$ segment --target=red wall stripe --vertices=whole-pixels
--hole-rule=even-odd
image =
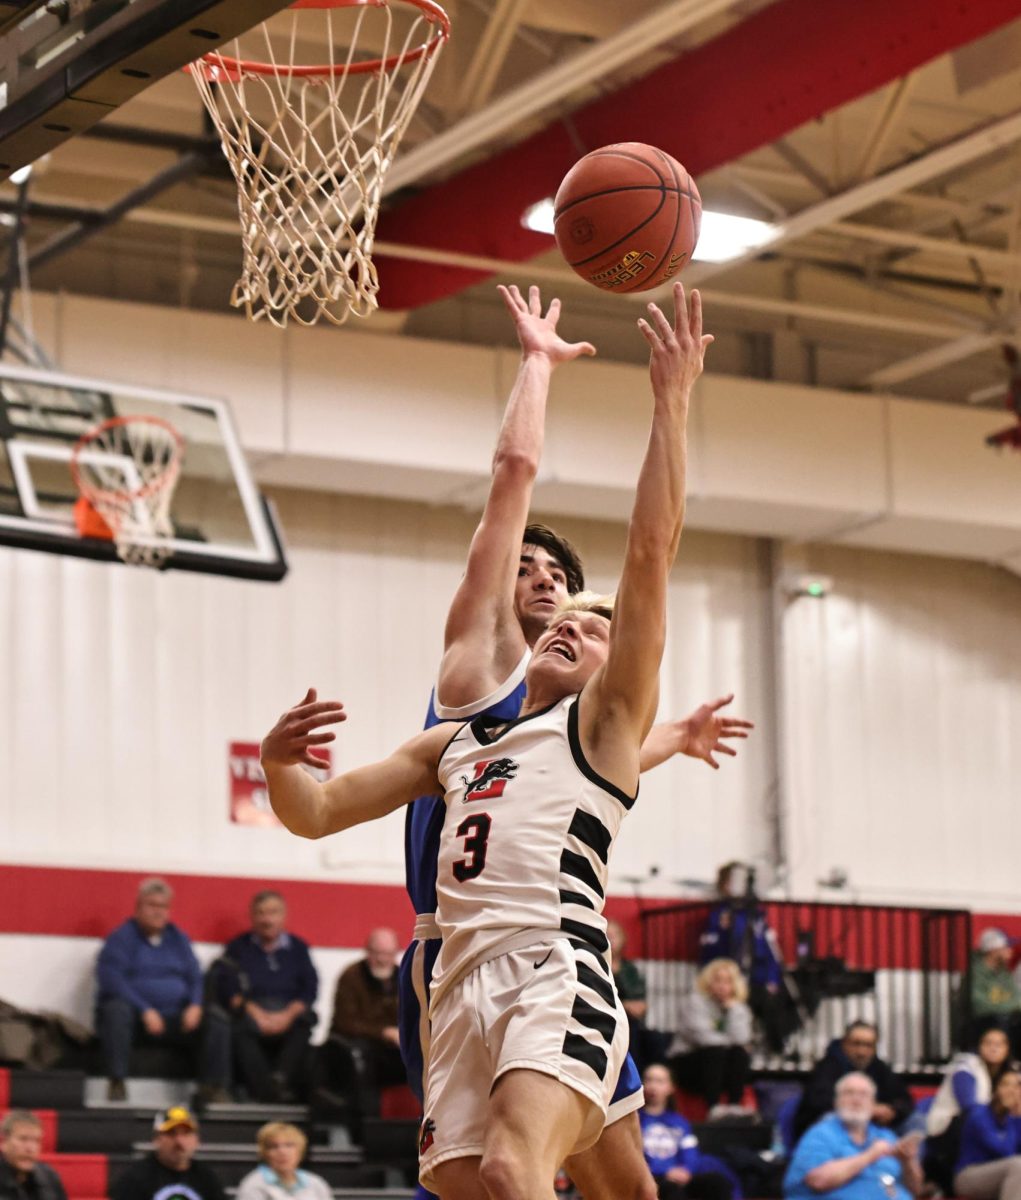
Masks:
[[[194,941],[223,943],[247,927],[247,904],[254,893],[263,888],[276,888],[288,899],[290,928],[315,946],[327,948],[361,947],[370,927],[392,925],[403,940],[410,937],[414,917],[403,886],[223,876],[162,874],[175,890],[173,919]],[[3,864],[0,868],[0,933],[103,938],[130,914],[139,881],[150,873]],[[634,954],[641,954],[641,912],[677,903],[676,899],[646,898],[639,903],[632,895],[608,896],[605,913],[625,925]],[[1021,914],[974,913],[975,937],[988,925],[1001,928],[1021,942]],[[670,949],[691,960],[696,956],[698,932],[692,919],[677,926],[678,944]],[[902,967],[917,965],[917,946],[887,946],[884,965]],[[847,958],[872,956],[875,946],[840,947],[856,951]],[[0,1070],[0,1109],[6,1104],[6,1072]],[[834,919],[839,925],[844,906],[833,906]],[[826,945],[816,947],[818,954],[833,951]],[[784,947],[793,960],[793,947]]]
[[[221,876],[206,876],[160,873],[175,890],[172,919],[195,941],[223,943],[247,927],[247,909],[252,894],[264,888],[278,888],[289,904],[289,927],[313,945],[327,947],[360,947],[370,927],[391,924],[404,939],[410,936],[414,916],[403,888],[396,886]],[[138,883],[151,872],[136,872],[28,866],[0,867],[0,932],[90,937],[103,937],[132,913]]]
[[[560,122],[404,201],[381,214],[378,238],[522,262],[551,248],[553,239],[524,229],[519,221],[527,206],[551,194],[580,153],[615,141],[636,140],[652,143],[677,157],[694,174],[705,172],[779,138],[809,120],[892,81],[928,61],[1021,16],[1021,0],[859,0],[837,4],[808,0],[779,0],[721,36],[655,70],[651,74],[572,113],[570,131]],[[457,292],[487,277],[482,273],[376,256],[384,308],[411,309]]]

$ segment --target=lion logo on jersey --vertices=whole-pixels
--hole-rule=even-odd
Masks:
[[[493,798],[501,797],[508,783],[517,773],[519,766],[515,761],[509,758],[476,762],[474,775],[470,782],[467,776],[462,776],[461,781],[465,786],[464,803]]]

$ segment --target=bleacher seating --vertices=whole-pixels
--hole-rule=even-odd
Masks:
[[[304,1106],[214,1105],[202,1115],[202,1142],[197,1156],[214,1167],[226,1187],[231,1189],[256,1165],[255,1136],[260,1126],[270,1119],[286,1119],[304,1128],[309,1138],[308,1167],[327,1180],[339,1200],[403,1200],[411,1195],[417,1150],[417,1115],[365,1121],[363,1148],[351,1145],[346,1138],[337,1139],[327,1127],[311,1122]],[[104,1200],[120,1174],[134,1161],[151,1149],[153,1106],[86,1105],[86,1075],[77,1071],[29,1071],[0,1069],[0,1112],[15,1108],[31,1108],[43,1121],[44,1147],[42,1159],[60,1174],[70,1200]],[[416,1110],[417,1104],[409,1092],[391,1097],[390,1106],[399,1111]]]

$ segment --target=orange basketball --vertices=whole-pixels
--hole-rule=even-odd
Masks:
[[[560,250],[570,266],[584,279],[607,292],[628,293],[649,290],[672,278],[689,261],[698,239],[702,204],[695,184],[684,167],[667,153],[642,143],[628,142],[602,147],[581,158],[566,175],[555,197],[555,236]]]

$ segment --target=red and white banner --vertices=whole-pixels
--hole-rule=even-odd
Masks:
[[[281,823],[271,809],[265,777],[260,762],[260,744],[256,742],[231,742],[229,746],[229,817],[231,822],[251,826],[282,827]],[[330,777],[332,762],[329,748],[317,748],[315,754],[324,760],[323,770],[306,768],[312,776],[323,782]]]

